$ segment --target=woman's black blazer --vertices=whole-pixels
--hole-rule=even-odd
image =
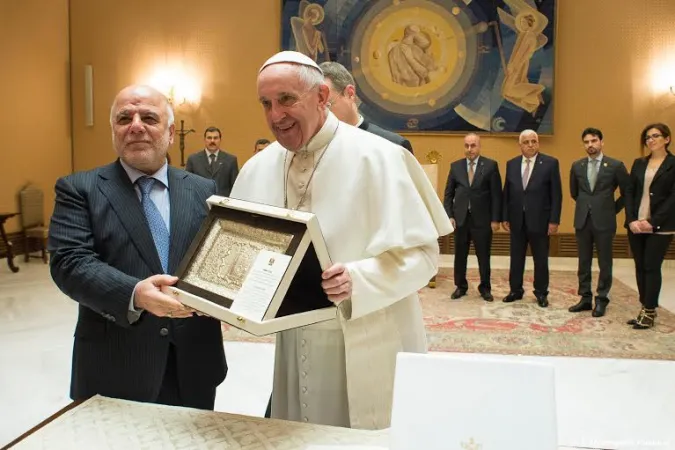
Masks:
[[[651,217],[649,221],[655,232],[675,231],[675,156],[668,152],[664,161],[658,169],[650,186],[650,203]],[[630,183],[625,195],[625,205],[626,219],[625,226],[638,219],[638,213],[642,196],[646,170],[650,156],[635,159],[630,174]]]

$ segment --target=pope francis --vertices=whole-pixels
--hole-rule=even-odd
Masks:
[[[316,215],[334,265],[322,274],[322,286],[329,299],[338,306],[336,320],[277,333],[271,417],[282,419],[364,429],[388,428],[390,422],[396,354],[400,352],[426,352],[426,337],[422,313],[417,293],[437,271],[439,252],[437,238],[451,232],[452,228],[442,205],[420,165],[408,151],[382,138],[341,122],[330,112],[329,91],[320,68],[309,58],[297,52],[284,51],[271,57],[260,69],[257,82],[258,93],[269,127],[278,140],[252,157],[242,168],[231,193],[231,197],[265,204],[311,212]]]

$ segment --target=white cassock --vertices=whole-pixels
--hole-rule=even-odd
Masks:
[[[275,142],[254,156],[243,166],[230,197],[282,207],[288,196],[288,208],[309,211],[316,215],[333,263],[345,263],[353,282],[351,299],[340,303],[336,320],[277,333],[272,406],[272,418],[365,429],[380,429],[388,427],[390,422],[396,354],[401,351],[424,353],[427,349],[425,328],[417,291],[426,285],[437,270],[439,251],[437,238],[451,232],[452,228],[443,206],[418,162],[408,151],[379,137],[338,121],[330,112],[325,124],[303,149],[293,154]]]

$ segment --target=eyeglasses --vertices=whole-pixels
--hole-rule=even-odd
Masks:
[[[654,133],[656,134],[648,135],[645,137],[645,141],[648,141],[652,139],[655,140],[663,136],[662,134],[658,134]]]
[[[331,98],[328,99],[326,106],[329,110],[337,101],[337,99],[343,94],[337,94]]]
[[[339,97],[344,97],[346,88],[341,91],[342,92],[337,93],[331,98],[329,98],[326,105],[329,110],[335,103]]]

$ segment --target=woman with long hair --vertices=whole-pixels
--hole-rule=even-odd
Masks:
[[[643,156],[634,161],[630,175],[630,185],[626,192],[625,201],[629,244],[634,258],[641,310],[636,318],[627,322],[636,329],[645,329],[653,327],[657,315],[656,311],[662,282],[661,267],[675,230],[675,158],[668,149],[671,142],[671,132],[667,124],[655,123],[644,127],[640,138]]]

